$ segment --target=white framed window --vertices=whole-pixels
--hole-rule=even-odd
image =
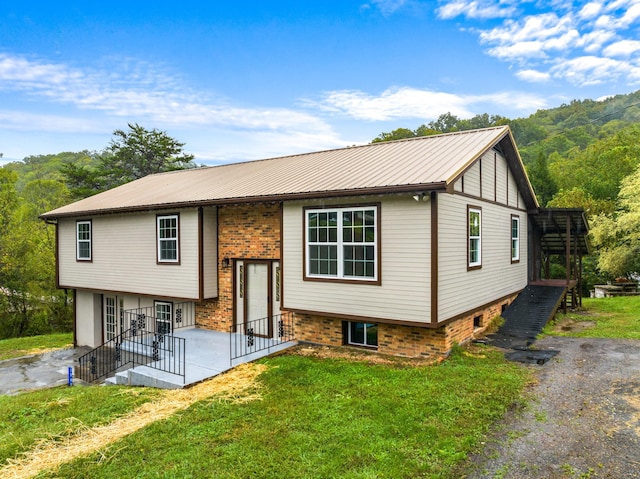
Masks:
[[[85,221],[76,221],[76,239],[77,243],[76,252],[77,253],[76,258],[79,261],[92,261],[92,222],[87,220]]]
[[[168,334],[172,332],[173,308],[173,303],[169,302],[157,301],[155,302],[156,318],[156,332],[163,334]]]
[[[379,277],[378,252],[378,206],[366,206],[364,207],[347,207],[305,210],[305,225],[306,277],[313,278],[377,281]]]
[[[108,341],[113,340],[116,336],[116,298],[111,296],[105,296],[104,299],[105,299],[104,308],[106,340]]]
[[[511,217],[511,263],[519,262],[520,258],[520,220],[519,216],[513,215]]]
[[[161,215],[157,216],[157,259],[159,263],[179,263],[179,217],[176,213],[171,215]]]
[[[374,348],[378,348],[378,325],[373,323],[355,322],[348,322],[348,335],[347,342],[348,344],[362,346]]]
[[[468,268],[473,269],[480,268],[482,264],[481,250],[482,220],[481,209],[474,207],[468,207]]]

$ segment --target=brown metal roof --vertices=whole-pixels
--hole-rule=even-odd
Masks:
[[[254,201],[277,201],[289,199],[447,189],[478,157],[494,146],[501,145],[512,169],[519,170],[520,184],[529,207],[534,209],[537,205],[508,126],[490,128],[423,137],[254,161],[151,175],[113,189],[45,213],[40,217],[47,219],[69,216],[196,205],[232,203]]]

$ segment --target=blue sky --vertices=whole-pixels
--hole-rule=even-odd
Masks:
[[[483,112],[517,118],[576,99],[596,99],[640,89],[640,0],[561,1],[465,0],[422,1],[418,0],[200,1],[27,1],[5,0],[0,3],[0,150],[5,160],[65,151],[102,150],[110,142],[113,130],[131,123],[162,130],[186,144],[184,150],[195,155],[197,163],[216,164],[368,143],[380,133],[400,127],[416,128],[448,111],[464,119]]]

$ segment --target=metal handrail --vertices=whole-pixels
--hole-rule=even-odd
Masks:
[[[268,350],[283,343],[295,340],[294,331],[293,314],[289,312],[285,312],[281,314],[249,321],[243,323],[238,325],[233,325],[230,329],[230,361],[255,353],[259,351]]]
[[[78,358],[77,377],[87,382],[94,382],[130,365],[134,367],[144,365],[150,368],[177,375],[182,377],[184,384],[186,375],[185,369],[186,345],[185,339],[168,334],[162,334],[143,330],[133,327]]]

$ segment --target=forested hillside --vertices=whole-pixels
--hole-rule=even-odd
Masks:
[[[600,101],[584,100],[537,112],[526,118],[510,119],[499,115],[481,114],[469,119],[461,119],[449,113],[442,114],[437,120],[419,126],[415,129],[403,128],[380,134],[373,142],[385,141],[507,124],[512,130],[541,206],[584,207],[592,228],[593,256],[584,261],[589,284],[618,276],[633,276],[640,272],[640,139],[640,91],[626,95],[619,95]],[[70,329],[71,325],[71,310],[68,293],[55,289],[54,227],[39,220],[38,215],[53,208],[154,172],[194,167],[193,158],[182,153],[183,144],[156,130],[149,131],[138,125],[129,125],[129,130],[115,130],[113,141],[100,152],[69,152],[28,157],[0,168],[0,320],[0,338]],[[557,274],[564,275],[559,265]]]
[[[39,219],[40,214],[81,198],[152,173],[177,169],[195,167],[192,156],[181,153],[183,145],[159,130],[148,130],[136,124],[130,124],[128,130],[116,130],[112,141],[100,152],[66,152],[57,154],[30,156],[21,161],[10,163],[0,169],[0,339],[72,330],[72,299],[69,291],[56,290],[55,255],[55,227]]]

